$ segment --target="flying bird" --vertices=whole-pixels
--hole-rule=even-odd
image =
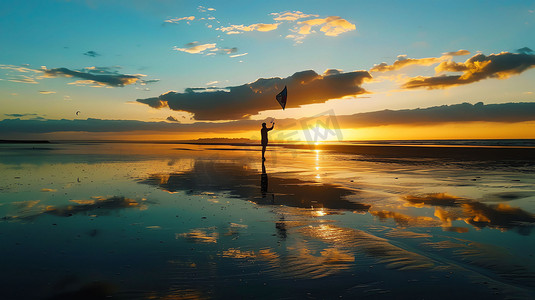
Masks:
[[[283,90],[278,94],[276,95],[276,99],[283,109],[284,110],[286,105],[287,97],[287,87],[285,86]]]

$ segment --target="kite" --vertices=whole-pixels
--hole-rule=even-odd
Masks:
[[[276,95],[276,99],[283,109],[284,110],[286,105],[287,97],[287,87],[285,86],[283,90],[278,94]]]
[[[76,115],[79,115],[80,111],[78,111],[77,110]]]

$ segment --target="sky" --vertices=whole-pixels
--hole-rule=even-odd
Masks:
[[[535,1],[158,1],[78,1],[7,1],[0,4],[0,139],[119,139],[170,140],[217,137],[259,139],[260,123],[275,121],[277,131],[270,134],[274,140],[333,140],[535,138]],[[287,106],[283,111],[274,97],[285,87],[289,88]]]

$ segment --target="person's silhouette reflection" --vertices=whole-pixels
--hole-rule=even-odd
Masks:
[[[266,172],[265,163],[263,159],[262,163],[262,167],[261,182],[261,188],[262,198],[265,198],[267,193],[268,185],[268,176]]]

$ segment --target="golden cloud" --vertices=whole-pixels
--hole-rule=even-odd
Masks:
[[[450,60],[452,56],[458,56],[467,55],[471,53],[467,50],[461,50],[456,51],[443,53],[441,57],[434,57],[415,59],[409,58],[405,55],[399,55],[394,63],[391,66],[384,62],[380,64],[376,65],[370,69],[370,72],[381,72],[394,71],[412,65],[429,66],[446,60]]]
[[[294,12],[276,13],[271,13],[274,17],[273,19],[277,21],[293,21],[304,18],[313,17],[318,17],[318,15],[308,14],[304,14],[303,12],[297,11],[292,11]]]
[[[381,72],[394,71],[412,65],[416,65],[427,66],[432,65],[438,63],[443,60],[440,58],[433,58],[435,57],[417,59],[405,58],[405,55],[400,55],[396,61],[391,65],[385,64],[387,63],[382,63],[371,68],[369,72]]]
[[[247,26],[243,25],[231,25],[227,27],[222,27],[215,29],[226,33],[227,34],[238,34],[243,32],[258,31],[262,32],[266,32],[274,30],[278,28],[279,23],[269,24],[259,23],[257,24],[252,24]]]
[[[194,54],[202,53],[204,51],[208,49],[216,48],[216,44],[215,43],[201,44],[197,44],[197,42],[192,42],[194,43],[189,43],[185,45],[189,47],[182,48],[178,48],[176,45],[173,49],[173,50]]]
[[[187,17],[178,18],[168,19],[163,22],[170,23],[177,23],[183,20],[190,21],[194,20],[195,18],[195,16],[191,16]]]
[[[445,75],[430,77],[419,76],[409,79],[402,87],[406,89],[422,88],[433,89],[439,89],[476,82],[484,79],[491,78],[504,79],[521,73],[535,66],[535,55],[532,54],[503,52],[498,54],[492,54],[488,56],[481,54],[477,54],[467,60],[463,63],[458,63],[450,61],[442,63],[434,69],[438,72],[462,72],[462,75]]]
[[[338,16],[330,16],[326,18],[320,18],[314,19],[298,22],[299,26],[297,32],[302,35],[306,35],[310,34],[313,26],[318,26],[323,25],[319,30],[328,36],[337,36],[343,33],[350,31],[356,30],[356,26],[348,21]]]

